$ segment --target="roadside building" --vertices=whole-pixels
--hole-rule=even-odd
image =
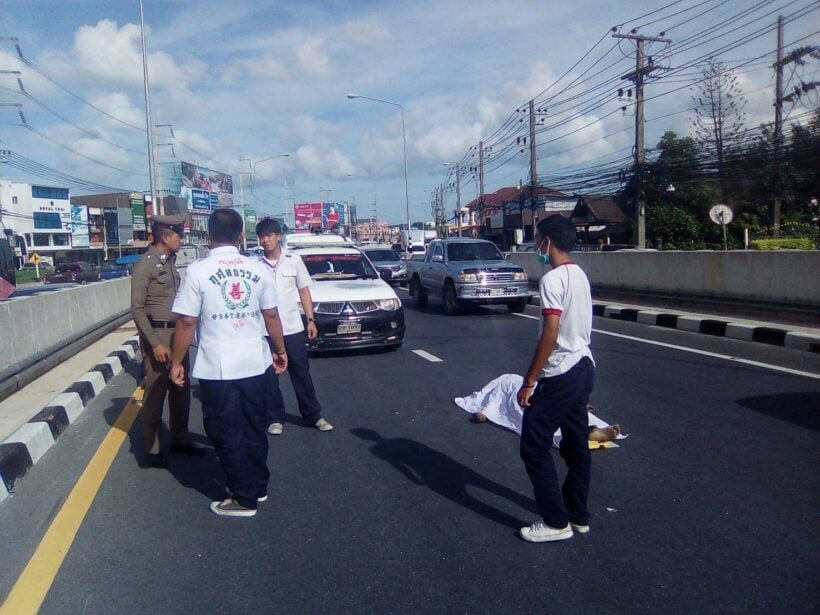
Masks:
[[[46,263],[53,263],[55,258],[71,251],[74,243],[81,247],[88,239],[87,224],[72,224],[72,210],[69,197],[70,193],[68,188],[43,185],[36,185],[0,180],[0,220],[5,228],[22,237],[25,244],[25,249],[29,254],[36,251]],[[23,255],[18,248],[16,255],[18,259]]]
[[[358,220],[355,226],[357,239],[359,243],[374,243],[383,244],[390,243],[392,235],[389,225],[385,222],[372,218],[362,218]]]
[[[460,236],[481,238],[493,241],[503,250],[508,250],[515,244],[534,240],[534,226],[540,218],[556,213],[569,217],[576,204],[576,198],[549,187],[539,186],[534,190],[529,186],[503,187],[492,193],[485,194],[483,198],[475,198],[462,210]],[[448,227],[448,235],[459,235],[458,222]]]
[[[631,235],[630,221],[621,204],[616,197],[609,195],[583,195],[578,198],[571,215],[570,219],[575,226],[583,243],[589,245],[625,244]]]

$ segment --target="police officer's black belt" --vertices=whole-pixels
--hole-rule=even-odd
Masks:
[[[149,321],[153,328],[162,329],[175,328],[175,321],[171,321],[155,320],[149,318]]]

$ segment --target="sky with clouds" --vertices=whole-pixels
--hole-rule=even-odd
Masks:
[[[173,126],[174,138],[165,126],[156,129],[157,159],[166,162],[177,158],[233,174],[247,188],[253,167],[255,194],[244,198],[268,215],[284,211],[291,195],[297,202],[352,199],[361,218],[376,214],[394,224],[405,219],[401,114],[398,107],[345,96],[352,92],[401,104],[405,113],[411,219],[430,219],[431,191],[449,176],[444,163],[462,162],[464,201],[475,198],[477,187],[469,168],[476,163],[474,148],[481,139],[494,144],[486,159],[486,191],[528,180],[529,158],[516,143],[526,132],[526,120],[515,111],[534,97],[539,105],[538,173],[549,186],[581,168],[614,164],[631,154],[633,117],[630,100],[619,100],[617,89],[629,87],[617,77],[634,69],[634,43],[611,38],[612,26],[654,37],[663,31],[674,45],[650,44],[659,68],[647,89],[647,145],[653,145],[665,130],[690,133],[692,97],[698,59],[712,54],[738,69],[749,125],[771,120],[776,16],[786,14],[786,47],[818,43],[816,0],[676,0],[603,2],[596,0],[415,1],[279,2],[260,0],[144,0],[153,123]],[[28,126],[23,125],[15,107],[0,105],[0,147],[57,170],[98,184],[137,190],[149,189],[138,0],[30,0],[4,3],[0,19],[0,70],[18,71],[27,95],[21,94],[14,73],[0,73],[0,103],[19,103]],[[0,176],[22,181],[42,181],[9,164],[0,166]],[[792,80],[817,78],[815,62],[786,77]],[[20,62],[10,37],[14,37],[28,62]],[[798,118],[808,103],[804,100],[789,112]]]

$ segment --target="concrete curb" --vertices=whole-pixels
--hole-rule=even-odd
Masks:
[[[69,424],[75,422],[91,399],[99,395],[110,380],[122,371],[126,364],[135,358],[139,345],[138,336],[134,336],[113,351],[90,371],[82,376],[0,444],[0,502],[7,498],[13,491],[17,483],[57,440]]]
[[[768,344],[809,352],[820,353],[820,333],[816,334],[792,330],[786,325],[777,325],[751,324],[747,322],[736,322],[727,316],[693,315],[670,311],[663,311],[657,308],[651,309],[642,309],[615,303],[593,301],[593,314],[597,316],[681,330],[690,332]],[[527,303],[540,306],[540,298],[537,293],[531,293]]]
[[[801,331],[792,331],[784,326],[773,325],[769,326],[734,322],[730,318],[711,316],[694,316],[677,313],[607,304],[593,301],[593,314],[597,316],[681,330],[690,332],[786,347],[809,352],[820,353],[820,334],[815,335]]]

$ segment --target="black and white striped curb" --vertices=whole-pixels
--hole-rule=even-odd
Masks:
[[[68,425],[75,422],[90,400],[99,395],[108,382],[115,376],[120,373],[128,362],[134,359],[139,347],[138,336],[129,339],[76,381],[27,422],[0,444],[0,502],[8,497],[17,483],[54,443]]]
[[[757,342],[811,352],[820,353],[820,333],[816,334],[790,330],[781,326],[769,326],[737,322],[713,316],[689,315],[593,302],[593,315],[627,321],[740,340]]]

